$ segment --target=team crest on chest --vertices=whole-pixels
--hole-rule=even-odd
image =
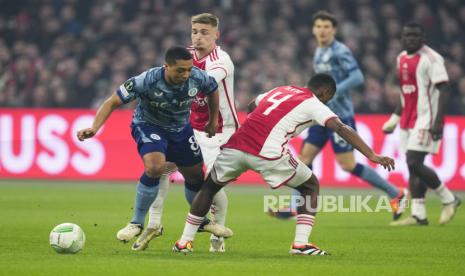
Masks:
[[[153,132],[150,136],[151,139],[156,140],[161,140],[161,137],[158,135],[154,133]]]
[[[191,88],[190,90],[189,88],[188,94],[190,97],[194,97],[198,92],[198,89],[196,88]]]

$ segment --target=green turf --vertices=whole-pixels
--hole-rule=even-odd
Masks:
[[[370,275],[385,274],[398,275],[411,274],[458,275],[463,273],[465,254],[465,211],[461,210],[449,225],[441,227],[437,222],[441,206],[434,195],[428,199],[428,212],[431,225],[427,227],[414,227],[394,228],[387,226],[391,216],[386,213],[323,213],[318,216],[311,241],[334,254],[328,257],[289,256],[287,252],[294,235],[294,221],[283,221],[272,218],[263,213],[263,195],[282,193],[287,191],[276,192],[264,187],[227,187],[230,203],[227,225],[235,231],[235,236],[227,241],[227,252],[223,254],[208,254],[208,234],[198,234],[195,243],[195,253],[186,256],[172,253],[171,247],[181,234],[187,210],[181,186],[173,185],[166,203],[164,217],[165,235],[151,242],[150,248],[143,252],[131,252],[130,246],[116,241],[115,234],[130,218],[135,189],[134,185],[126,184],[19,181],[0,181],[0,275],[245,275],[332,275],[337,274]],[[84,229],[87,239],[84,250],[76,255],[58,255],[48,245],[48,234],[54,226],[64,222],[74,222]],[[369,192],[381,195],[373,190],[323,190],[322,194],[365,194]]]

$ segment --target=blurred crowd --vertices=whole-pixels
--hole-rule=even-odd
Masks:
[[[286,84],[304,85],[312,71],[312,58],[316,44],[311,32],[311,18],[313,13],[323,8],[335,14],[339,21],[338,38],[347,44],[353,52],[365,76],[365,85],[353,93],[354,103],[357,113],[390,113],[399,99],[399,90],[395,76],[395,59],[401,48],[399,36],[403,24],[413,20],[425,25],[429,45],[444,56],[451,81],[452,92],[448,114],[465,114],[465,48],[465,33],[460,28],[465,25],[465,5],[459,0],[426,1],[416,0],[356,0],[352,1],[284,0],[112,0],[56,0],[44,1],[32,0],[14,1],[0,0],[0,107],[58,107],[95,108],[128,78],[149,68],[163,64],[164,50],[173,45],[190,45],[190,15],[208,11],[219,16],[221,35],[219,43],[230,55],[235,65],[235,90],[237,107],[243,110],[252,97],[275,86]]]

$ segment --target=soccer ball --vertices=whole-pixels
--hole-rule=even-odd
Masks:
[[[76,253],[80,251],[83,247],[85,243],[85,235],[82,229],[78,225],[71,223],[63,223],[58,225],[51,231],[49,239],[51,247],[58,253]]]

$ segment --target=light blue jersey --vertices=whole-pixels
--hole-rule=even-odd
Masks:
[[[342,43],[336,40],[334,40],[330,46],[325,48],[319,47],[316,50],[314,56],[314,69],[316,73],[325,73],[331,75],[335,80],[337,84],[337,91],[333,98],[327,103],[328,107],[340,117],[346,119],[354,116],[354,110],[350,90],[355,88],[363,84],[363,76],[356,61],[348,47]]]
[[[218,87],[217,82],[204,71],[193,66],[189,79],[183,84],[179,86],[173,86],[167,83],[164,78],[165,69],[162,67],[156,67],[148,70],[135,77],[131,78],[118,88],[117,93],[123,102],[127,103],[139,97],[140,101],[134,113],[132,121],[134,124],[147,123],[155,125],[169,132],[178,132],[185,128],[189,121],[190,112],[192,103],[196,96],[200,91],[208,95],[214,92]]]

